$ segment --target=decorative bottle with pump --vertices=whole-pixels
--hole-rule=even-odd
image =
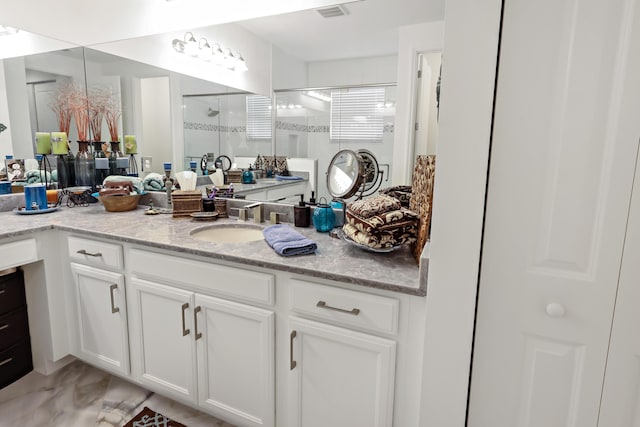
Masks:
[[[304,201],[304,194],[301,194],[300,200],[297,206],[294,206],[294,225],[297,227],[309,227],[310,223],[310,208]]]

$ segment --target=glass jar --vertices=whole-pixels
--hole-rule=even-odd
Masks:
[[[335,215],[330,205],[326,203],[326,198],[324,203],[320,203],[315,207],[313,215],[313,223],[315,227],[318,232],[328,232],[334,228],[335,224]],[[324,197],[319,200],[323,201]]]
[[[102,142],[98,141],[94,141],[94,145],[95,177],[94,187],[97,189],[102,186],[105,179],[109,174],[109,160],[104,152],[102,148]]]
[[[67,154],[58,154],[56,163],[57,165],[57,184],[59,189],[62,189],[75,186],[75,159],[70,149]]]
[[[95,171],[95,163],[93,157],[88,149],[89,142],[85,141],[78,141],[79,149],[75,159],[75,167],[76,185],[94,187]]]

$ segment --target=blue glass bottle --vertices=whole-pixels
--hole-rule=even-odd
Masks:
[[[335,215],[330,205],[326,203],[326,199],[324,203],[320,203],[315,207],[313,215],[313,223],[315,227],[318,232],[328,232],[335,227]]]

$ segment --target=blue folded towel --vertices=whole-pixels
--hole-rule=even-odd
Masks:
[[[302,180],[303,178],[299,176],[293,176],[295,175],[288,176],[276,175],[276,180],[281,181],[293,181]]]
[[[283,224],[277,224],[264,228],[263,234],[268,244],[281,256],[289,256],[315,253],[317,246],[316,242],[307,238],[287,225]]]

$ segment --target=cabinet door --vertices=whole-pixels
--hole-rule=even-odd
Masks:
[[[197,344],[199,395],[199,405],[210,412],[228,420],[234,424],[245,426],[273,426],[275,414],[274,351],[274,312],[207,296],[196,295],[195,335]]]
[[[129,354],[127,320],[127,310],[125,302],[124,274],[105,271],[71,262],[71,269],[73,277],[76,301],[76,315],[78,331],[78,340],[74,355],[88,362],[114,372],[126,375],[129,373]]]
[[[290,326],[289,425],[303,427],[351,427],[355,426],[386,427],[392,426],[396,342],[342,328],[302,319],[290,318]]]
[[[195,374],[195,344],[193,336],[193,293],[167,286],[134,278],[129,283],[130,318],[132,371],[135,378],[153,390],[159,389],[177,399],[196,403]]]

